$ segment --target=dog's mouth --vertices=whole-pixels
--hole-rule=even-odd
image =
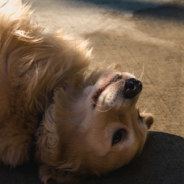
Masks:
[[[93,103],[93,107],[95,108],[99,98],[101,94],[107,87],[113,83],[114,83],[122,79],[122,75],[118,74],[116,75],[106,84],[102,87],[97,89],[95,93],[92,98]]]
[[[133,98],[142,91],[142,83],[138,80],[134,78],[128,78],[130,79],[126,79],[124,83],[124,86],[122,90],[122,96],[127,99]],[[116,75],[107,83],[102,86],[103,87],[98,88],[92,97],[93,106],[95,109],[97,102],[98,104],[98,100],[103,91],[105,91],[106,88],[112,84],[113,84],[123,79],[123,76],[119,74]]]

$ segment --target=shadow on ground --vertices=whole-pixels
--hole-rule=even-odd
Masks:
[[[183,24],[184,18],[184,6],[179,5],[175,4],[171,4],[173,5],[167,5],[155,8],[152,8],[144,10],[139,10],[134,13],[134,15],[144,17],[153,18],[157,18],[157,19],[173,21],[182,22]]]
[[[100,6],[111,9],[122,11],[133,11],[137,9],[144,9],[152,7],[155,7],[159,5],[160,3],[157,2],[157,3],[153,1],[152,2],[137,0],[138,1],[134,0],[112,0],[114,1],[110,0],[76,0],[79,1],[87,3],[92,3],[98,6]]]
[[[115,1],[109,0],[75,0],[78,1],[87,3],[91,3],[97,5],[99,8],[99,6],[117,11],[117,10],[120,11],[127,13],[125,12],[137,11],[136,15],[137,14],[141,14],[143,16],[154,17],[160,19],[160,18],[163,19],[179,21],[183,21],[184,19],[184,7],[182,4],[182,0],[181,2],[179,1],[176,3],[167,3],[163,1],[157,2],[159,1],[151,1],[131,0],[113,0]],[[141,11],[143,10],[149,10],[147,11]]]
[[[146,143],[143,151],[138,158],[128,165],[107,175],[100,178],[90,178],[80,183],[83,184],[121,184],[119,183],[128,184],[173,184],[171,183],[184,184],[184,145],[184,138],[177,136],[169,134],[157,132],[150,132]],[[37,174],[37,167],[33,164],[29,164],[21,166],[16,169],[11,169],[7,167],[0,165],[0,180],[2,184],[40,184]]]

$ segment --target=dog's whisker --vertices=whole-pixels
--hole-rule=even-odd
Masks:
[[[101,107],[103,107],[103,105],[99,105],[95,102],[94,102],[92,98],[90,98],[91,102],[95,105]]]
[[[112,109],[112,107],[108,109],[103,111],[102,111],[98,109],[95,109],[99,112],[107,112]],[[92,103],[96,105],[98,107],[104,107],[104,105],[99,105],[96,103],[91,99]]]
[[[137,79],[141,81],[143,80],[144,72],[144,64],[143,62],[143,66],[141,74],[139,78]]]
[[[85,89],[82,85],[78,85],[80,88],[84,90]]]
[[[146,113],[147,109],[146,107],[146,109],[141,113]]]
[[[112,107],[108,109],[103,111],[101,110],[95,109],[99,112],[107,112],[111,110],[112,108]]]
[[[132,73],[134,76],[134,66],[132,69],[132,67],[128,70],[127,71],[128,73]]]
[[[90,79],[90,84],[93,85],[93,83]]]

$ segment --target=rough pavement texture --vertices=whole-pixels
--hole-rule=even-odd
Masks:
[[[143,152],[140,157],[127,166],[99,179],[95,178],[91,178],[84,182],[86,184],[109,184],[113,183],[134,184],[171,184],[175,183],[180,184],[184,184],[184,137],[184,100],[184,4],[184,0],[161,0],[93,0],[32,0],[32,6],[35,10],[33,15],[39,24],[46,28],[46,31],[55,31],[62,28],[70,34],[75,35],[77,39],[89,39],[93,48],[93,52],[94,58],[91,64],[90,69],[97,67],[106,67],[111,65],[116,69],[122,71],[128,71],[135,74],[139,78],[144,71],[143,82],[144,87],[139,102],[140,110],[150,112],[155,115],[155,122],[151,130],[169,133],[169,134],[155,132],[151,132],[149,136]],[[33,165],[25,165],[9,172],[9,167],[0,166],[0,183],[5,184],[35,184],[40,183],[37,177],[37,168]]]
[[[177,135],[184,136],[184,81],[184,1],[173,1],[165,0],[161,1],[149,0],[118,0],[114,1],[110,0],[43,0],[37,1],[31,1],[35,10],[34,15],[37,22],[51,32],[61,29],[61,28],[70,34],[74,35],[79,39],[89,39],[93,48],[93,54],[94,58],[91,64],[91,69],[98,67],[106,67],[112,64],[116,70],[127,71],[135,74],[138,78],[144,71],[143,82],[143,91],[139,103],[140,110],[150,112],[155,115],[155,122],[152,128],[155,131],[161,131]]]

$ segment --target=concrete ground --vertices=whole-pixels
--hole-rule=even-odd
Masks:
[[[30,0],[32,6],[35,10],[33,15],[39,24],[45,27],[45,31],[55,31],[62,28],[70,34],[75,35],[77,39],[89,39],[93,48],[93,54],[94,58],[91,64],[90,69],[97,67],[106,67],[113,64],[114,69],[122,71],[128,71],[135,74],[139,78],[143,72],[143,90],[138,105],[141,110],[145,110],[155,115],[155,122],[148,137],[147,142],[143,151],[139,158],[127,166],[101,178],[90,178],[82,183],[88,184],[109,184],[113,183],[117,184],[121,183],[126,184],[175,184],[184,184],[184,81],[184,0],[178,0],[97,0]],[[36,167],[33,165],[21,166],[14,170],[9,171],[9,167],[0,166],[0,180],[5,184],[24,183],[29,184],[35,184],[40,183],[36,173]]]
[[[112,64],[116,70],[127,71],[133,73],[138,77],[144,72],[143,82],[144,88],[139,103],[140,110],[145,110],[155,115],[155,122],[152,128],[153,131],[160,131],[182,136],[184,137],[184,82],[184,5],[182,0],[175,1],[169,0],[117,0],[115,1],[109,0],[34,0],[30,1],[34,10],[35,8],[34,16],[38,23],[45,27],[46,31],[55,31],[62,28],[68,33],[76,36],[77,39],[89,39],[93,48],[93,54],[94,58],[91,64],[91,69],[98,67],[106,67]]]

